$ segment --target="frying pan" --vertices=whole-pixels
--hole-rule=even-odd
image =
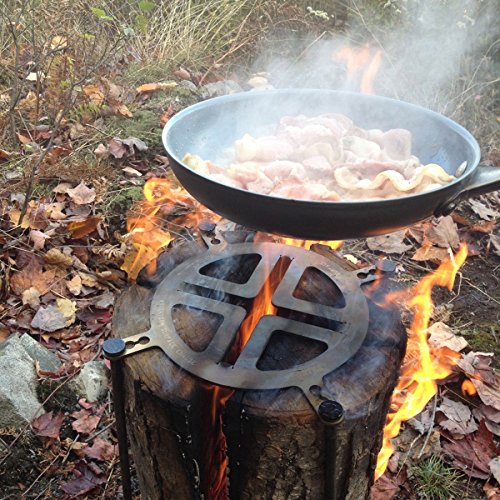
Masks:
[[[432,216],[449,213],[462,198],[500,189],[500,168],[479,166],[480,152],[477,142],[467,130],[442,115],[412,104],[388,98],[348,92],[310,89],[291,89],[287,90],[252,91],[210,99],[186,108],[169,120],[163,131],[163,142],[175,175],[189,193],[207,207],[224,217],[252,229],[304,239],[317,240],[347,239],[372,236],[392,232]],[[375,128],[386,130],[393,128],[406,128],[412,133],[412,153],[419,157],[423,164],[437,163],[454,176],[459,166],[466,160],[468,166],[453,182],[431,191],[389,199],[338,202],[296,200],[255,193],[222,184],[197,173],[181,162],[186,153],[196,154],[207,160],[217,162],[221,155],[246,133],[256,136],[272,133],[281,116],[302,114],[312,116],[329,112],[342,113],[352,119],[357,126],[367,129]]]

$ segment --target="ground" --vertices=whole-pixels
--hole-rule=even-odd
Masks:
[[[345,4],[319,1],[227,3],[194,2],[190,10],[180,0],[169,14],[151,2],[131,2],[118,9],[108,0],[63,11],[51,0],[40,14],[34,1],[8,3],[0,8],[0,342],[24,332],[58,355],[64,366],[55,372],[37,371],[39,396],[50,416],[19,428],[0,428],[0,487],[2,498],[117,497],[120,491],[110,395],[94,403],[79,399],[66,388],[87,362],[102,358],[102,343],[110,334],[114,300],[166,243],[193,233],[196,225],[186,215],[200,210],[194,201],[178,191],[161,143],[161,129],[175,113],[207,96],[207,86],[230,80],[241,90],[251,90],[256,75],[274,87],[307,86],[358,91],[366,79],[373,60],[380,56],[382,62],[372,92],[410,101],[447,115],[467,127],[480,143],[483,164],[497,166],[500,152],[495,87],[498,82],[494,2],[462,2],[447,0],[438,3],[365,0]],[[434,219],[409,229],[390,242],[355,240],[344,243],[339,252],[362,265],[386,257],[397,263],[396,281],[410,289],[458,250],[459,240],[468,244],[469,256],[458,272],[452,292],[438,286],[433,292],[434,309],[430,323],[442,323],[469,343],[462,352],[475,368],[459,368],[439,386],[438,395],[429,402],[432,424],[419,439],[433,435],[438,444],[421,458],[393,459],[372,498],[416,498],[447,498],[465,490],[468,498],[497,498],[498,464],[488,465],[498,449],[498,422],[476,413],[470,420],[489,424],[469,433],[448,431],[442,424],[452,419],[440,406],[446,397],[476,411],[499,404],[495,372],[499,365],[500,237],[495,224],[500,212],[498,192],[462,204],[448,218]],[[159,213],[140,223],[146,232],[160,228],[158,246],[140,249],[136,218],[152,207],[142,199],[144,184],[153,177],[172,181]],[[467,377],[482,380],[497,391],[490,397],[462,394],[461,384]],[[471,449],[482,448],[479,470],[461,455],[460,445],[465,443]],[[406,441],[418,433],[409,423],[397,443],[397,456],[410,453]],[[350,47],[360,58],[349,62],[335,55],[343,47]],[[449,477],[445,490],[424,488],[437,477]],[[403,305],[405,320],[410,327],[412,313]],[[490,358],[476,353],[495,353]]]

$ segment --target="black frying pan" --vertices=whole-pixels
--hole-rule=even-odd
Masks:
[[[366,237],[391,232],[420,221],[432,215],[449,212],[460,199],[500,188],[500,168],[479,166],[480,152],[477,142],[467,130],[446,117],[415,105],[387,98],[339,91],[300,89],[287,90],[253,91],[214,98],[186,108],[169,120],[163,132],[163,141],[174,172],[179,181],[196,199],[215,212],[248,228],[305,239],[326,240]],[[186,153],[196,154],[207,160],[217,160],[221,153],[246,133],[258,136],[271,131],[281,116],[303,114],[312,116],[328,112],[340,112],[351,118],[356,125],[366,129],[377,128],[381,129],[404,128],[411,131],[413,140],[412,153],[418,156],[422,163],[437,163],[454,176],[460,164],[466,161],[467,167],[456,180],[436,190],[387,200],[336,202],[294,200],[259,194],[221,184],[194,172],[180,161]]]

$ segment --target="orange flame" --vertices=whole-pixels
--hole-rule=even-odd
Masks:
[[[397,385],[393,393],[384,431],[382,448],[378,456],[376,471],[375,475],[376,479],[382,475],[387,467],[388,461],[394,450],[391,439],[398,435],[403,422],[417,415],[424,409],[428,402],[437,393],[437,385],[436,380],[444,379],[448,376],[460,355],[449,350],[441,350],[430,347],[427,341],[427,331],[433,308],[431,294],[434,286],[446,287],[451,291],[457,273],[467,257],[467,248],[464,243],[455,256],[442,263],[436,271],[426,276],[416,285],[404,293],[404,297],[399,293],[391,294],[386,300],[392,301],[396,299],[403,298],[406,305],[414,311],[414,317],[410,328],[406,353]]]
[[[281,238],[281,242],[287,245],[299,247],[304,249],[309,250],[313,244],[320,244],[328,246],[333,250],[337,250],[343,245],[343,241],[339,240],[323,241],[304,240],[288,238]]]
[[[360,74],[360,92],[368,94],[374,94],[374,89],[373,84],[381,64],[382,58],[382,54],[381,50],[376,50],[373,56],[369,43],[361,47],[357,47],[345,46],[335,52],[333,55],[334,60],[345,62],[347,81],[352,83]]]
[[[142,268],[149,265],[148,272],[155,272],[155,260],[161,249],[165,247],[183,230],[193,228],[204,218],[210,218],[215,221],[221,218],[214,214],[194,199],[181,187],[175,186],[173,182],[167,179],[151,178],[146,183],[144,187],[144,200],[137,205],[136,209],[137,213],[127,218],[127,237],[132,245],[133,251],[127,255],[121,268],[127,272],[129,278],[135,279]]]
[[[468,379],[465,379],[462,384],[461,387],[462,394],[465,396],[465,395],[474,396],[477,392],[477,391],[472,381]]]

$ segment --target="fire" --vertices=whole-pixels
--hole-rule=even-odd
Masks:
[[[384,431],[382,448],[378,456],[376,471],[375,475],[376,479],[382,475],[387,467],[388,461],[394,450],[391,439],[398,435],[403,422],[417,415],[424,409],[428,402],[437,392],[437,380],[446,378],[450,373],[459,355],[453,356],[449,350],[443,351],[431,348],[427,342],[427,331],[433,308],[431,293],[435,286],[447,287],[451,291],[457,273],[467,257],[467,247],[463,244],[455,256],[442,263],[436,271],[426,276],[412,288],[404,292],[404,296],[399,293],[392,294],[385,300],[403,299],[405,304],[415,313],[409,332],[407,350],[403,363],[399,380],[393,393]]]
[[[368,94],[374,94],[373,84],[381,64],[382,58],[382,54],[381,50],[376,50],[372,56],[372,50],[368,44],[361,47],[344,46],[333,54],[334,60],[345,62],[346,70],[347,82],[351,83],[360,76],[360,92]]]
[[[477,391],[472,381],[468,379],[465,379],[461,386],[461,390],[463,395],[474,396],[477,392]]]
[[[127,239],[132,244],[133,251],[127,255],[122,267],[131,279],[135,279],[142,268],[149,265],[148,270],[152,274],[155,270],[155,260],[160,251],[174,239],[182,229],[192,229],[204,218],[209,218],[215,221],[221,219],[191,197],[188,192],[167,179],[151,178],[146,183],[144,187],[144,199],[136,208],[137,215],[130,216],[127,220]]]
[[[325,241],[303,240],[288,238],[282,238],[281,242],[287,245],[299,247],[304,249],[309,250],[313,244],[322,244],[328,246],[333,250],[337,250],[343,245],[343,241],[339,240]]]

